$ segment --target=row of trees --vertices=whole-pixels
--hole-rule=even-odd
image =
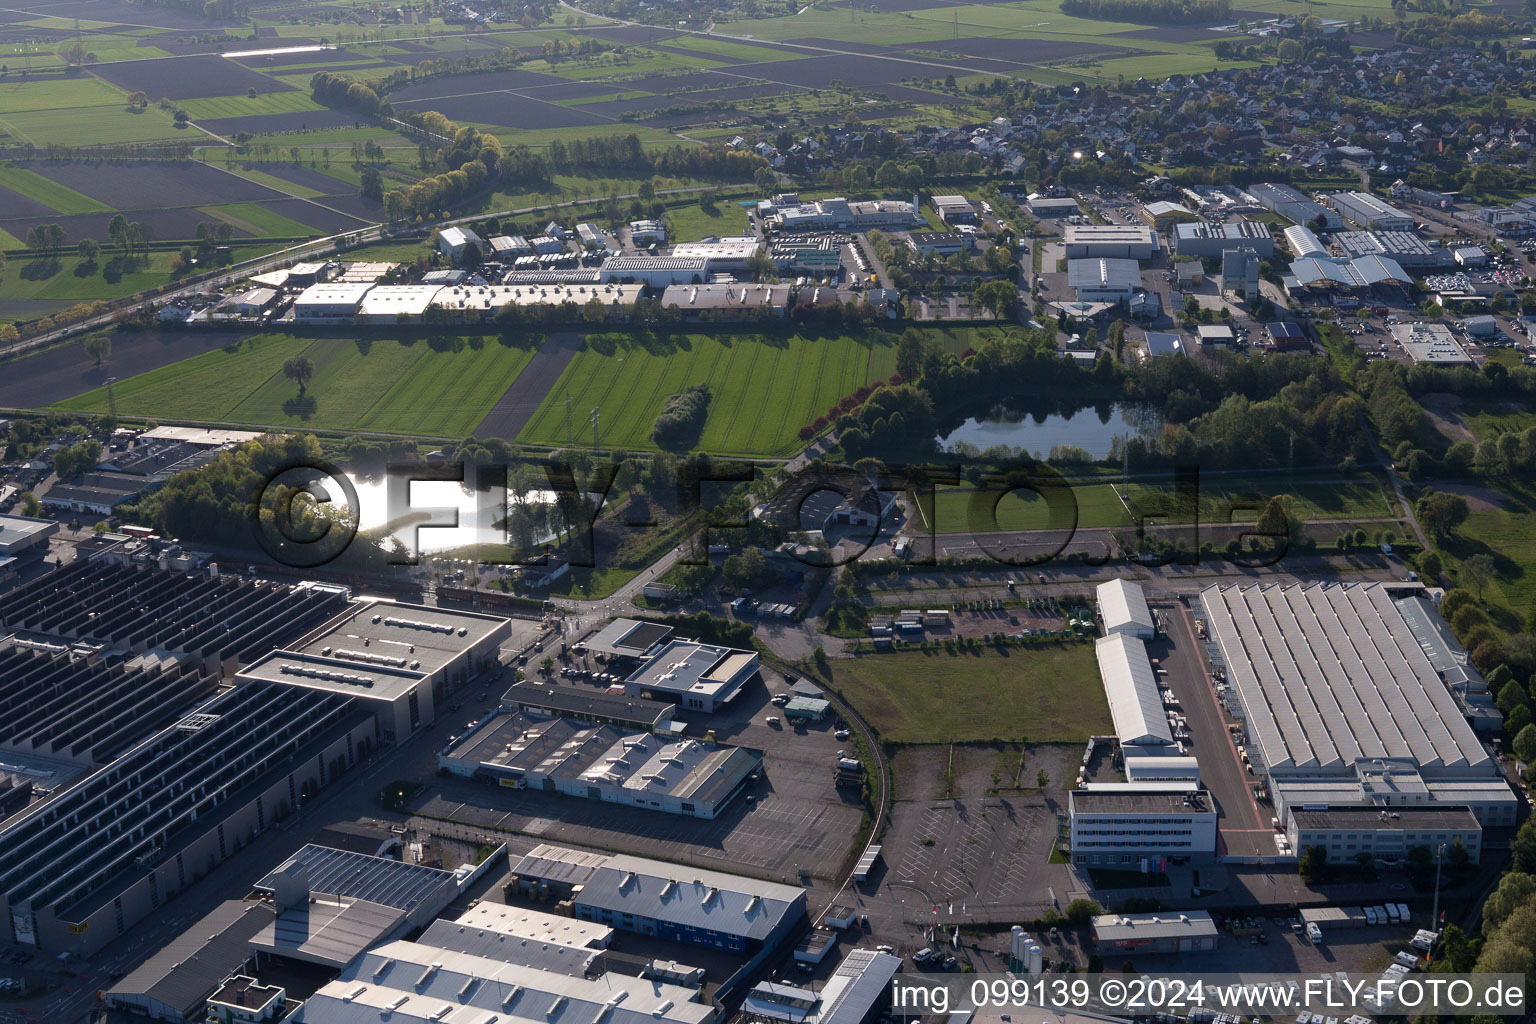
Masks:
[[[1229,0],[1062,0],[1061,12],[1074,16],[1112,21],[1163,24],[1191,24],[1208,25],[1218,23],[1230,18],[1231,8]]]

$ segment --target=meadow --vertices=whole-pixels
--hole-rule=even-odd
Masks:
[[[126,379],[115,384],[116,405],[120,414],[161,419],[239,423],[263,426],[364,431],[452,438],[468,436],[532,358],[532,349],[507,346],[500,337],[447,337],[428,340],[312,338],[273,333]],[[316,372],[301,398],[296,384],[281,374],[285,360],[303,354],[312,360]],[[60,402],[60,409],[105,412],[110,403],[103,388]]]
[[[1032,742],[1077,742],[1112,731],[1107,702],[1099,677],[1092,644],[1068,642],[955,651],[938,648],[928,652],[910,650],[832,662],[832,685],[887,742],[919,744],[1027,739]]]
[[[789,454],[802,445],[796,432],[868,380],[872,344],[863,338],[777,333],[760,334],[648,336],[608,335],[598,342],[588,339],[519,436],[522,442],[562,447],[573,441],[565,429],[569,418],[574,425],[575,443],[584,444],[590,439],[589,415],[594,408],[599,412],[599,446],[655,451],[650,430],[668,397],[698,383],[708,384],[711,393],[708,414],[695,448],[723,455],[772,456]]]

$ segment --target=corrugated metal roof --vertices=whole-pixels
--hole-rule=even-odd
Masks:
[[[270,891],[276,887],[279,872],[294,862],[302,865],[308,872],[310,891],[362,900],[402,910],[410,910],[454,884],[453,874],[439,869],[310,844],[305,846],[257,884],[257,888]]]
[[[619,854],[613,856],[592,875],[577,898],[578,904],[758,940],[766,939],[786,916],[804,912],[804,889],[725,873]]]
[[[1098,585],[1096,591],[1099,612],[1106,632],[1115,632],[1127,629],[1140,629],[1151,630],[1155,628],[1155,621],[1146,602],[1144,591],[1140,584],[1124,579],[1114,579]]]
[[[138,1002],[144,997],[182,1012],[190,1018],[199,1017],[203,1003],[230,973],[246,962],[250,955],[249,940],[274,920],[274,910],[268,904],[231,900],[225,902],[156,952],[143,965],[111,987],[108,997],[121,996]]]
[[[1096,640],[1095,651],[1117,736],[1121,744],[1169,744],[1173,741],[1144,642],[1124,633],[1114,633]]]

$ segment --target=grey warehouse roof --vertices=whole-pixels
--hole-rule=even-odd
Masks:
[[[621,854],[610,857],[586,883],[578,899],[581,905],[612,909],[616,912],[764,941],[788,914],[805,905],[803,888]]]
[[[1487,774],[1491,769],[1490,755],[1472,731],[1393,598],[1402,585],[1375,583],[1365,585],[1208,587],[1201,594],[1213,637],[1247,714],[1248,728],[1270,771],[1338,772],[1362,758],[1410,758],[1429,776]]]
[[[310,844],[305,846],[257,884],[256,888],[269,891],[276,888],[279,874],[288,864],[296,862],[307,868],[310,892],[323,893],[367,901],[401,910],[411,910],[453,881],[453,874],[439,869]]]
[[[274,919],[274,909],[263,903],[230,900],[223,903],[157,951],[139,967],[109,989],[109,1000],[118,996],[135,1006],[156,1003],[179,1010],[190,1019],[199,1018],[203,1004],[229,974],[250,959],[249,940]]]
[[[1099,941],[1121,941],[1134,938],[1149,939],[1175,936],[1182,937],[1213,937],[1217,935],[1216,925],[1208,912],[1193,910],[1182,912],[1166,912],[1099,916],[1093,919],[1093,930]]]
[[[1075,289],[1118,288],[1131,289],[1140,286],[1141,280],[1139,265],[1136,260],[1104,258],[1100,259],[1077,259],[1068,261],[1069,285]]]

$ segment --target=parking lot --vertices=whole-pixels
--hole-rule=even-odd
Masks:
[[[834,737],[835,719],[809,723],[783,722],[777,727],[766,724],[766,717],[782,717],[769,698],[787,688],[780,676],[767,672],[749,682],[731,703],[713,715],[679,713],[689,736],[700,738],[711,728],[719,741],[764,750],[765,760],[762,780],[713,821],[526,790],[512,790],[462,778],[433,776],[410,809],[427,818],[443,818],[492,830],[518,832],[552,842],[566,842],[795,882],[802,870],[817,878],[831,879],[848,852],[863,812],[855,793],[835,788],[832,771],[841,742]]]

